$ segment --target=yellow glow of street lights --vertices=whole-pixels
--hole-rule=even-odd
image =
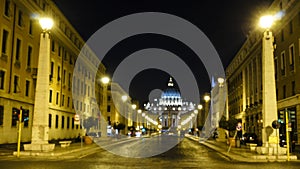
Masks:
[[[51,29],[54,23],[52,19],[50,18],[41,18],[40,17],[39,22],[43,30],[46,31]]]
[[[110,81],[111,80],[107,77],[103,77],[102,76],[101,81],[103,84],[108,84]]]
[[[274,21],[274,17],[271,15],[265,15],[267,16],[262,16],[260,19],[259,24],[261,28],[268,29],[271,27]]]
[[[132,109],[134,109],[135,110],[137,106],[136,104],[132,104]]]
[[[142,111],[141,109],[137,109],[139,110],[137,111],[139,114],[143,112]]]
[[[128,97],[125,95],[124,94],[121,98],[123,102],[127,101]]]
[[[205,94],[204,99],[207,103],[210,99],[210,96],[206,95]]]
[[[223,79],[225,78],[219,78],[217,79],[219,84],[223,84],[225,80]]]
[[[200,104],[198,106],[199,111],[200,110],[204,107]]]

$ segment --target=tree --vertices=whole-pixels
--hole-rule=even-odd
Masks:
[[[229,135],[231,136],[235,135],[233,133],[235,132],[232,132],[236,130],[236,127],[239,121],[238,119],[234,118],[234,116],[229,116],[229,118],[227,122],[225,116],[223,116],[220,121],[219,123],[219,127],[220,127],[229,131]]]
[[[117,123],[119,122],[115,123],[114,123],[113,127],[115,128],[113,129],[118,129],[119,131],[125,129],[125,124],[121,123]]]
[[[95,127],[93,126],[97,126],[97,120],[96,119],[92,117],[88,117],[85,121],[84,119],[84,127],[86,128],[86,132],[89,133],[90,128]]]

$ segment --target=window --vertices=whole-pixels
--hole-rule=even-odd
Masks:
[[[300,12],[298,12],[298,25],[300,25]]]
[[[49,114],[48,123],[48,127],[51,128],[52,126],[52,114]]]
[[[110,112],[111,107],[109,106],[107,106],[107,112]]]
[[[291,71],[294,70],[294,62],[295,56],[294,49],[294,45],[291,45],[289,48],[289,57],[290,69]]]
[[[72,65],[73,63],[72,55],[70,55],[69,60],[69,64]]]
[[[46,3],[44,1],[42,4],[42,7],[41,7],[44,12],[46,9]]]
[[[296,88],[295,81],[292,81],[292,95],[295,95],[296,93]]]
[[[72,118],[72,129],[74,129],[75,123],[74,122],[74,118]]]
[[[54,70],[54,62],[52,60],[50,68],[50,81],[52,81]]]
[[[58,56],[61,56],[62,47],[60,46],[59,45],[58,52]]]
[[[15,75],[14,78],[14,86],[13,90],[14,88],[13,92],[16,93],[18,92],[19,84],[19,77]]]
[[[64,128],[65,118],[66,117],[62,116],[62,121],[61,128],[63,129]]]
[[[32,35],[33,35],[33,20],[31,18],[29,21],[29,34]]]
[[[84,82],[81,82],[81,94],[85,93],[84,92]]]
[[[56,105],[58,105],[59,101],[59,93],[57,91],[56,96]]]
[[[282,28],[281,33],[281,41],[284,41],[284,30]]]
[[[21,26],[23,25],[23,13],[20,9],[18,12],[18,25]]]
[[[16,61],[20,61],[20,57],[21,47],[21,40],[17,38],[16,47],[16,53],[15,57]]]
[[[60,81],[61,77],[60,79],[60,66],[58,66],[57,73],[57,81]]]
[[[50,90],[49,93],[49,103],[52,103],[52,90]]]
[[[292,19],[289,23],[289,31],[291,35],[293,32],[293,24]]]
[[[54,52],[55,52],[55,42],[56,41],[52,40],[51,45],[51,51]]]
[[[283,85],[283,99],[286,98],[286,85]]]
[[[69,107],[70,103],[70,97],[68,97],[67,102],[67,107]]]
[[[111,120],[110,116],[107,116],[107,121],[109,125],[111,124]]]
[[[111,96],[107,96],[107,100],[108,102],[111,101]]]
[[[66,51],[65,50],[63,54],[63,58],[66,62],[68,59],[68,52]]]
[[[26,80],[25,89],[25,96],[29,97],[27,96],[29,96],[30,86],[30,81],[28,80]]]
[[[71,73],[69,73],[68,80],[68,89],[72,88],[71,87]]]
[[[285,73],[285,66],[286,68],[285,63],[285,54],[284,50],[281,54],[281,75],[283,75],[284,77]]]
[[[70,117],[67,117],[67,129],[69,129],[70,125]]]
[[[30,46],[28,46],[27,60],[27,67],[30,68],[31,66],[32,50],[32,47]]]
[[[9,17],[10,15],[10,0],[5,0],[4,9],[4,15]]]
[[[7,47],[8,35],[8,31],[7,30],[3,30],[2,37],[2,54],[7,54]]]
[[[282,2],[280,2],[279,5],[280,10],[284,9],[283,8]]]
[[[58,125],[59,117],[60,116],[56,115],[55,124],[55,128],[58,128]]]
[[[61,101],[63,107],[64,105],[64,95],[62,95],[62,103]]]
[[[276,81],[278,77],[277,64],[278,64],[277,57],[274,59],[274,65],[275,77]]]
[[[0,71],[0,89],[4,89],[5,75],[5,71],[1,70]]]
[[[62,81],[63,79],[63,84],[65,84],[66,79],[65,81],[66,77],[66,70],[64,68],[63,74],[63,78]]]
[[[4,106],[0,105],[0,126],[3,126],[4,116]]]

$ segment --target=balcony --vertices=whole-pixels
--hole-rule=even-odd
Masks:
[[[15,67],[19,69],[21,66],[20,61],[18,59],[14,64]]]
[[[7,62],[8,56],[5,54],[3,52],[0,58],[2,60],[6,62]]]
[[[33,79],[37,79],[37,74],[38,68],[31,68],[32,76]]]

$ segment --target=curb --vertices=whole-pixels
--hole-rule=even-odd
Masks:
[[[262,162],[288,162],[286,159],[276,159],[276,156],[266,156],[254,155],[250,157],[246,157],[241,154],[231,153],[224,152],[224,150],[215,146],[210,144],[211,143],[202,142],[198,142],[200,141],[196,138],[187,136],[185,137],[188,138],[192,140],[196,141],[205,146],[208,148],[212,149],[212,150],[216,151],[229,159],[231,160],[229,161],[247,162],[247,163]],[[289,162],[300,162],[299,160],[290,160]],[[267,159],[256,159],[262,157]]]

